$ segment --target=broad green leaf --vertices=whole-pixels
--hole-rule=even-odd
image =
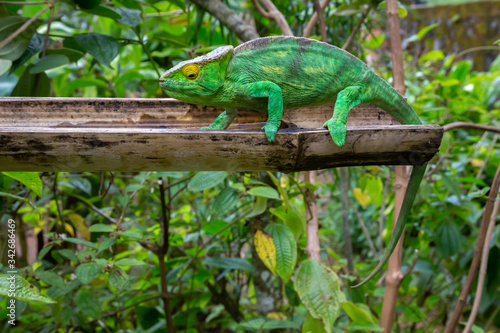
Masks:
[[[268,234],[263,232],[259,229],[255,234],[254,241],[256,251],[262,261],[271,272],[276,275],[276,248],[273,241],[272,236]]]
[[[459,227],[452,221],[444,221],[438,228],[437,232],[436,243],[436,247],[440,255],[444,258],[449,257],[459,252],[461,247],[461,242],[462,236]]]
[[[271,208],[269,211],[283,221],[290,229],[293,233],[296,240],[298,240],[302,234],[305,234],[306,230],[306,223],[305,218],[300,217],[291,206],[287,209],[283,206],[281,206],[277,208]]]
[[[40,250],[40,251],[37,258],[40,262],[51,249],[53,246],[54,245],[49,245],[47,246],[46,246]]]
[[[419,58],[419,61],[422,62],[432,60],[441,60],[445,58],[444,54],[442,51],[438,50],[433,50],[428,52]]]
[[[34,286],[30,284],[25,279],[20,276],[16,274],[4,274],[0,273],[0,295],[11,298],[19,300],[31,302],[52,303],[57,303],[50,298],[46,296],[41,294],[39,290]],[[11,292],[11,286],[13,286],[14,292],[14,296]]]
[[[1,76],[8,71],[11,67],[13,62],[10,60],[0,59],[0,76]]]
[[[378,332],[382,332],[384,329],[379,326],[380,325],[375,323],[369,322],[351,322],[348,326],[349,332],[356,331]]]
[[[373,316],[370,312],[351,302],[342,302],[340,305],[344,310],[352,321],[357,322],[365,322],[378,324],[378,321]]]
[[[94,224],[88,228],[88,231],[93,232],[113,232],[115,229],[116,228],[112,225],[100,224]]]
[[[295,274],[294,286],[302,302],[313,318],[322,320],[326,331],[330,332],[334,323],[339,315],[340,307],[340,303],[345,301],[345,295],[341,292],[339,279],[335,273],[327,269],[320,263],[311,259],[302,262]]]
[[[97,263],[93,262],[89,262],[87,263],[83,263],[76,267],[75,271],[76,275],[81,282],[85,284],[91,283],[92,281],[103,274],[102,271],[102,267],[100,267]]]
[[[16,97],[49,97],[51,90],[51,85],[50,81],[48,77],[45,73],[34,74],[30,74],[29,72],[33,66],[33,64],[26,67],[18,82],[12,91],[11,96]]]
[[[227,187],[222,190],[215,198],[214,202],[212,206],[213,214],[211,217],[211,221],[217,220],[226,213],[234,208],[238,202],[238,192],[231,187]]]
[[[417,34],[417,39],[419,40],[423,38],[429,31],[435,28],[441,24],[439,23],[435,23],[423,28]]]
[[[293,273],[297,260],[297,244],[293,233],[286,225],[276,224],[270,224],[265,229],[270,235],[274,244],[276,253],[275,256],[276,273],[283,279],[284,284],[287,284]]]
[[[263,197],[256,197],[256,200],[252,210],[246,217],[248,218],[256,216],[261,214],[266,211],[267,205],[267,199]]]
[[[312,317],[309,312],[308,312],[304,321],[302,329],[302,333],[327,333],[321,320]]]
[[[51,55],[48,55],[42,58],[30,69],[29,73],[31,74],[35,74],[43,72],[50,69],[65,65],[69,63],[69,60],[67,56],[60,54],[55,54]]]
[[[50,55],[62,55],[66,56],[69,60],[71,62],[75,62],[84,56],[84,53],[78,50],[73,49],[69,48],[60,48],[58,49],[51,49],[47,50],[47,56]]]
[[[94,248],[95,249],[97,248],[96,244],[93,243],[88,241],[76,238],[68,237],[64,239],[66,240],[65,241],[86,246],[90,248]]]
[[[36,54],[42,51],[44,43],[44,36],[40,34],[35,33],[28,44],[26,49],[22,55],[17,59],[13,63],[11,71],[14,72],[18,68],[23,65]],[[48,45],[49,45],[53,42],[49,38]]]
[[[385,35],[383,34],[381,35],[377,35],[372,37],[371,39],[364,42],[364,46],[367,48],[370,48],[375,49],[380,47],[384,41],[385,39]]]
[[[85,316],[90,318],[95,319],[99,318],[101,313],[101,304],[99,304],[98,297],[86,291],[78,292],[74,298],[74,303],[78,306],[79,312]]]
[[[276,320],[272,319],[265,322],[262,327],[263,330],[285,329],[287,328],[298,329],[299,325],[299,324],[289,320]]]
[[[78,262],[78,259],[74,251],[70,249],[60,249],[62,250],[58,250],[59,254],[60,254],[70,260],[76,262]]]
[[[149,265],[149,264],[141,260],[136,259],[132,258],[124,258],[115,262],[115,265],[124,266],[136,266],[145,265]]]
[[[109,276],[108,280],[109,284],[116,288],[120,290],[126,285],[129,280],[128,276],[124,270],[118,267],[114,268],[109,274]]]
[[[116,243],[116,238],[107,238],[99,244],[98,248],[98,252],[101,252],[107,249],[112,246]]]
[[[73,0],[73,2],[83,9],[91,9],[97,7],[101,2],[101,0]]]
[[[143,80],[144,78],[144,76],[137,72],[131,71],[126,73],[125,73],[117,78],[114,83],[116,85],[120,84],[126,81],[135,79],[139,79]]]
[[[222,229],[225,228],[225,230],[219,233],[220,236],[227,236],[230,232],[230,228],[227,228],[226,227],[228,226],[228,222],[220,220],[216,220],[216,221],[211,222],[202,226],[202,230],[208,235],[213,235],[217,233]]]
[[[65,283],[62,277],[60,276],[56,273],[52,271],[43,271],[37,270],[36,272],[35,270],[35,275],[42,281],[49,285],[58,287],[59,288],[64,288]]]
[[[122,17],[118,12],[111,8],[104,6],[96,6],[96,7],[89,9],[83,9],[82,11],[90,14],[109,18],[114,19],[121,19]]]
[[[87,34],[79,34],[74,37],[77,42],[91,55],[99,62],[111,68],[111,61],[118,55],[119,49],[119,45],[116,39],[110,36],[105,35],[97,33],[89,33]]]
[[[4,59],[13,61],[21,57],[25,51],[32,37],[41,23],[40,19],[32,23],[22,32],[0,50],[0,59]],[[17,16],[7,16],[9,17],[0,18],[0,41],[7,39],[11,35],[26,22],[29,18]]]
[[[34,192],[37,196],[42,196],[42,182],[38,172],[1,172],[5,175],[18,181]]]
[[[70,81],[66,84],[62,90],[64,96],[70,96],[76,89],[94,86],[100,87],[107,88],[107,84],[105,81],[98,79],[78,79]]]
[[[275,199],[280,200],[280,197],[278,192],[274,189],[270,187],[266,186],[257,186],[259,187],[254,187],[249,190],[248,189],[248,194],[256,196],[258,196],[271,199]]]
[[[226,269],[237,269],[249,271],[253,271],[253,267],[249,261],[245,259],[240,258],[218,257],[208,257],[202,260],[205,265],[215,267]]]
[[[193,191],[202,191],[206,189],[212,188],[220,183],[228,176],[228,172],[224,171],[216,171],[214,172],[198,172],[190,181],[188,185],[188,190]]]
[[[132,28],[136,27],[139,24],[140,20],[141,12],[140,10],[122,7],[115,7],[113,10],[117,12],[117,13],[121,15],[121,18],[116,20],[119,22],[128,26]]]
[[[404,315],[406,319],[410,322],[420,322],[424,321],[427,317],[426,316],[417,306],[413,304],[410,304],[404,307]]]

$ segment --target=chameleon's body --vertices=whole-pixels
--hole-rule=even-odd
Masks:
[[[277,130],[280,125],[284,109],[335,103],[334,116],[323,125],[328,128],[335,143],[339,146],[343,146],[345,142],[347,114],[350,110],[359,104],[372,104],[382,108],[403,124],[421,124],[418,117],[402,96],[361,61],[349,53],[331,45],[306,38],[284,37],[268,37],[253,40],[237,47],[227,46],[221,47],[203,56],[180,63],[165,73],[160,79],[161,86],[170,96],[189,103],[224,107],[227,109],[208,127],[202,129],[224,129],[228,127],[237,114],[237,108],[248,108],[268,113],[268,120],[264,128],[268,140],[274,143]],[[425,169],[425,165],[414,167],[409,183],[402,208],[386,253],[377,267],[362,284],[379,271],[388,259],[395,247],[403,229]]]

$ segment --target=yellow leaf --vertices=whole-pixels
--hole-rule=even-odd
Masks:
[[[364,207],[366,207],[370,202],[370,198],[366,192],[367,191],[363,192],[360,188],[354,188],[353,191],[355,197],[360,204]]]
[[[471,160],[471,165],[475,167],[479,167],[484,165],[484,161],[479,159],[474,158],[472,159]]]
[[[83,217],[80,215],[76,213],[71,213],[67,215],[75,228],[80,234],[84,239],[89,240],[90,238],[90,233]]]
[[[258,230],[255,235],[254,243],[255,243],[256,250],[259,256],[262,261],[275,276],[276,274],[276,249],[272,237],[268,234],[262,231],[263,230]]]
[[[274,320],[286,320],[287,318],[287,316],[285,314],[277,312],[267,313],[267,317]]]

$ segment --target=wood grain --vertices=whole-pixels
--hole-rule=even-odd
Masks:
[[[276,143],[268,143],[261,128],[267,116],[251,110],[241,110],[233,125],[227,131],[204,131],[197,129],[211,123],[223,109],[188,104],[171,99],[94,99],[72,98],[0,98],[0,170],[5,171],[187,171],[216,170],[249,171],[267,170],[287,172],[302,170],[313,170],[339,166],[386,164],[421,164],[430,159],[438,150],[442,135],[442,127],[425,125],[413,126],[390,125],[396,122],[382,110],[371,106],[360,106],[349,115],[346,145],[340,149],[333,143],[327,131],[320,126],[331,117],[333,106],[325,106],[285,111],[284,128],[278,132]]]

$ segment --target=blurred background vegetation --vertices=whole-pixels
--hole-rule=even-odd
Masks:
[[[318,202],[322,262],[340,277],[341,291],[333,291],[337,299],[346,298],[332,332],[376,331],[384,294],[383,281],[373,280],[359,289],[347,288],[360,276],[366,276],[379,258],[391,233],[394,204],[392,167],[373,166],[348,168],[348,188],[341,191],[339,170],[320,170],[314,184],[306,183],[302,174],[153,172],[135,173],[41,173],[33,180],[29,174],[0,173],[0,241],[2,273],[7,271],[7,222],[10,217],[17,222],[17,264],[21,276],[56,303],[17,301],[17,326],[6,324],[7,298],[0,295],[0,316],[2,332],[166,332],[168,328],[180,332],[320,332],[325,329],[313,320],[298,297],[290,271],[283,270],[275,277],[256,255],[253,235],[263,229],[286,240],[279,245],[297,249],[290,269],[306,260],[304,188],[314,189]],[[251,27],[258,36],[280,35],[281,31],[275,22],[262,16],[251,1],[185,0],[65,0],[26,5],[18,1],[0,1],[0,44],[27,21],[44,12],[0,51],[0,96],[166,98],[158,86],[159,75],[172,66],[223,45],[239,45],[245,37],[210,9],[215,3],[236,14],[240,25]],[[413,271],[405,277],[400,288],[393,328],[395,332],[441,332],[456,302],[471,261],[489,186],[500,162],[498,135],[462,129],[445,133],[439,154],[431,161],[407,225],[403,262],[405,270],[416,259]],[[426,124],[445,124],[459,120],[498,126],[500,111],[499,2],[428,1],[436,7],[399,3],[408,101]],[[391,68],[386,29],[385,0],[338,0],[329,2],[324,11],[328,42],[340,47],[352,36],[348,50],[369,64],[380,75],[391,83]],[[492,237],[486,281],[474,332],[496,331],[500,326],[500,226],[496,225]],[[313,1],[273,1],[296,36],[302,36],[314,12]],[[348,272],[342,213],[349,215],[355,273]],[[347,213],[340,203],[342,195],[350,199]],[[321,39],[316,26],[310,38]],[[472,302],[470,298],[463,318],[467,318]],[[369,233],[364,233],[360,221],[366,225]]]

